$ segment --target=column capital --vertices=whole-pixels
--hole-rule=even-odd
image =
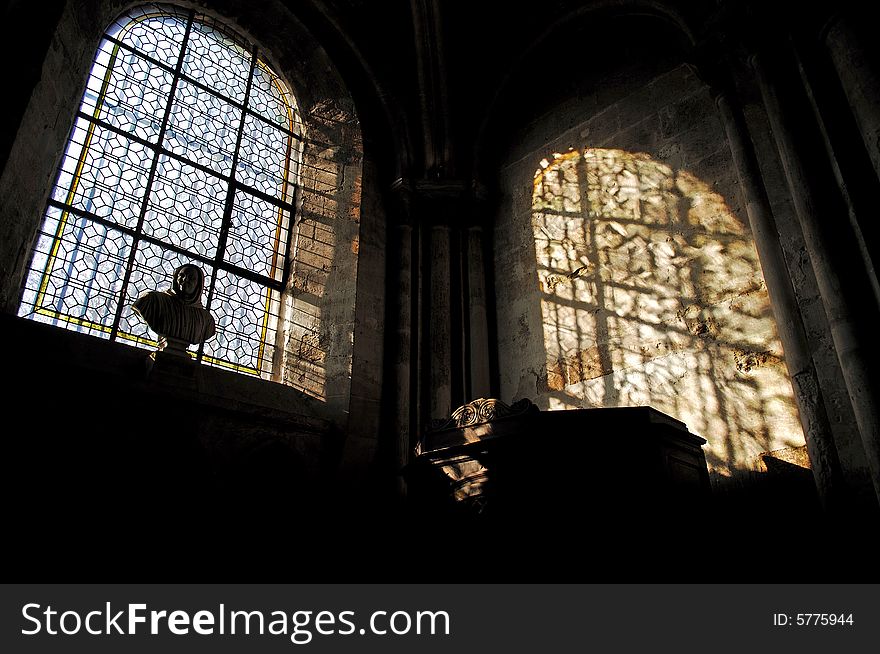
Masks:
[[[462,228],[485,222],[483,209],[489,198],[488,189],[476,180],[440,180],[399,178],[390,185],[389,191],[398,209],[400,219],[411,224],[440,225]]]
[[[729,43],[712,40],[703,42],[694,47],[687,63],[692,72],[705,84],[709,87],[710,95],[717,101],[717,96],[729,93],[736,88],[732,70],[735,54],[731,52]]]

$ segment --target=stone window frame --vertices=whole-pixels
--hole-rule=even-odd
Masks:
[[[300,194],[297,179],[302,157],[302,139],[295,99],[288,83],[263,60],[263,51],[224,22],[204,14],[170,5],[138,5],[118,17],[106,30],[92,60],[93,69],[99,72],[99,62],[106,57],[103,79],[97,79],[99,90],[87,86],[82,96],[48,204],[46,225],[51,211],[59,211],[58,233],[42,241],[51,250],[42,257],[37,254],[40,242],[35,246],[32,266],[37,265],[37,258],[46,259],[42,276],[34,267],[30,271],[31,280],[40,278],[39,289],[31,289],[30,312],[23,300],[19,314],[36,318],[38,314],[60,327],[82,330],[113,340],[122,339],[139,346],[152,346],[157,343],[147,335],[120,328],[123,311],[135,298],[131,296],[131,275],[137,248],[143,242],[210,268],[207,306],[211,308],[218,273],[234,273],[263,289],[267,297],[257,319],[260,338],[256,345],[256,358],[250,362],[206,354],[203,343],[195,354],[198,360],[248,374],[279,380],[280,355],[266,359],[264,351],[278,351],[277,335],[281,333],[278,307],[290,272],[287,260],[294,242],[296,199]],[[236,108],[237,138],[230,167],[238,163],[247,120],[287,136],[286,152],[280,155],[283,159],[280,197],[272,197],[271,188],[261,190],[236,179],[236,170],[231,168],[225,176],[188,152],[176,153],[164,136],[172,118],[170,110],[179,97],[178,91],[184,83],[200,95]],[[50,268],[57,254],[61,232],[69,218],[112,230],[131,239],[124,276],[114,294],[117,298],[111,324],[65,314],[42,306]],[[176,242],[170,233],[163,238],[147,235],[150,212],[154,221],[158,213],[150,207],[155,199],[151,194],[158,163],[162,159],[200,171],[218,183],[224,198],[223,214],[213,258]],[[124,140],[128,146],[140,145],[151,151],[152,169],[141,171],[145,186],[136,210],[141,215],[133,229],[113,219],[71,206],[86,158],[97,154],[100,162],[108,152],[94,145],[93,136],[97,128]],[[173,76],[164,103],[166,107],[154,142],[135,133],[137,125],[113,125],[109,112],[101,112],[107,98],[107,86],[120,58],[126,55],[137,58],[150,72]],[[269,275],[260,275],[228,261],[229,253],[224,251],[231,227],[233,208],[239,193],[253,201],[260,200],[278,214]],[[190,31],[220,34],[207,40],[251,55],[245,89],[231,94],[216,88],[219,77],[212,79],[198,73],[198,65],[185,70],[184,61],[188,56],[202,64],[196,52],[189,55],[188,48],[195,39]],[[147,53],[136,46],[139,40],[126,38],[127,30],[158,19],[179,25],[183,33],[174,51]],[[275,85],[279,109],[286,109],[287,124],[277,124],[247,105],[257,75]],[[68,175],[70,188],[64,203],[53,197],[61,188],[64,163],[75,164],[75,173]],[[235,329],[241,327],[244,318],[220,326],[235,342]],[[78,154],[70,155],[78,128],[86,136]],[[77,278],[71,266],[64,281],[93,281]],[[258,237],[249,223],[244,239]],[[158,279],[169,271],[153,270]],[[190,125],[183,133],[191,138],[193,129]],[[87,108],[90,91],[95,102]],[[267,337],[270,332],[277,334],[271,343]]]
[[[284,346],[281,383],[273,384],[246,375],[233,375],[213,366],[199,366],[212,387],[253,382],[270,396],[289,390],[293,397],[316,399],[321,412],[347,423],[351,402],[376,402],[381,376],[377,354],[383,350],[381,319],[384,298],[379,291],[386,258],[381,248],[359,249],[360,240],[384,243],[384,214],[376,195],[375,169],[365,155],[360,113],[345,64],[347,53],[286,4],[276,0],[244,5],[234,0],[211,0],[197,3],[186,0],[170,0],[164,3],[196,10],[220,20],[263,48],[273,69],[290,83],[298,104],[307,146],[303,154],[298,229],[298,256],[284,295]],[[0,311],[11,317],[17,313],[29,258],[43,218],[50,189],[104,28],[134,3],[129,0],[83,0],[77,3],[66,3],[48,27],[46,48],[36,38],[31,52],[41,71],[27,90],[29,99],[11,119],[18,125],[0,179]],[[116,350],[104,339],[95,339],[109,355]]]
[[[169,0],[164,3],[210,15],[261,46],[272,68],[289,83],[298,103],[306,146],[302,157],[301,198],[297,205],[298,255],[284,294],[284,348],[280,384],[207,366],[198,366],[199,387],[222,395],[247,387],[271,406],[305,404],[339,424],[347,424],[356,407],[359,415],[377,403],[382,383],[384,294],[381,280],[385,269],[384,211],[378,199],[375,167],[365,155],[364,134],[346,49],[319,32],[311,16],[300,16],[293,6],[277,2],[243,4],[235,0]],[[59,162],[105,26],[134,4],[131,0],[84,0],[64,5],[48,26],[45,44],[35,37],[30,53],[40,72],[29,83],[27,101],[11,119],[18,127],[0,177],[0,311],[10,317],[17,313],[31,251],[38,234]],[[33,321],[21,319],[23,330],[39,339],[80,342],[91,351],[107,353],[93,363],[104,368],[122,365],[115,353],[132,347],[59,329],[40,330]],[[378,428],[378,413],[352,422],[356,431],[373,434]]]

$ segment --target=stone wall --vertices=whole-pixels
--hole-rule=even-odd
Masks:
[[[348,410],[358,262],[362,167],[362,150],[357,117],[353,106],[342,106],[333,102],[320,102],[303,110],[305,146],[301,170],[302,206],[294,237],[292,269],[286,300],[284,359],[281,381],[327,401],[342,413]]]
[[[804,445],[803,437],[760,266],[740,198],[729,150],[708,89],[682,64],[604,105],[593,97],[563,106],[561,115],[551,111],[530,125],[500,176],[504,198],[495,229],[495,251],[501,396],[505,401],[528,397],[545,409],[649,405],[686,423],[691,431],[707,438],[706,457],[716,479],[745,470],[760,452]]]

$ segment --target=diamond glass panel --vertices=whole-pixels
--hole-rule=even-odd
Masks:
[[[251,54],[237,44],[215,27],[204,24],[195,23],[191,32],[184,57],[183,70],[185,75],[209,87],[228,98],[242,102],[245,95],[251,64]]]
[[[81,108],[83,112],[148,141],[155,142],[158,136],[173,81],[173,74],[147,60],[108,41],[104,41],[90,75]]]
[[[186,30],[186,15],[170,7],[147,6],[142,8],[134,9],[120,17],[108,30],[108,34],[133,47],[143,53],[160,61],[176,63]]]
[[[277,322],[278,292],[268,290],[265,286],[220,269],[215,284],[215,294],[212,303],[218,334],[204,344],[205,361],[210,364],[231,368],[250,375],[265,375],[271,373]]]
[[[152,187],[143,229],[145,234],[212,259],[216,253],[228,189],[225,181],[172,157],[161,155]]]
[[[289,101],[290,93],[283,81],[259,59],[255,68],[248,105],[250,109],[266,119],[290,130],[294,130],[294,110]]]
[[[152,149],[80,118],[76,125],[63,161],[52,199],[131,228],[136,227],[145,189],[148,172],[155,153]]]
[[[291,170],[290,161],[287,156],[278,158],[277,153],[282,152],[286,155],[294,145],[294,138],[248,113],[245,117],[245,122],[236,173],[237,179],[257,190],[287,202],[291,202],[293,189],[292,178],[296,171]]]
[[[216,96],[184,80],[180,80],[176,92],[163,145],[172,152],[209,167],[223,175],[230,175],[238,131],[241,121],[241,110]]]
[[[288,238],[289,212],[273,204],[242,191],[237,191],[235,196],[225,255],[226,261],[260,275],[274,278],[280,280],[282,271],[282,260],[278,253],[285,250]]]
[[[50,206],[38,239],[19,314],[79,331],[109,335],[116,311],[127,256],[131,246],[131,237],[119,231]]]

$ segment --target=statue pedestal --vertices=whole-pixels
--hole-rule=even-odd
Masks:
[[[170,337],[160,336],[157,350],[149,355],[147,359],[147,376],[150,381],[167,385],[192,387],[195,382],[196,361],[187,350],[189,343],[181,339]]]
[[[170,355],[191,359],[187,349],[189,347],[189,343],[183,339],[160,335],[158,343],[158,351]]]

